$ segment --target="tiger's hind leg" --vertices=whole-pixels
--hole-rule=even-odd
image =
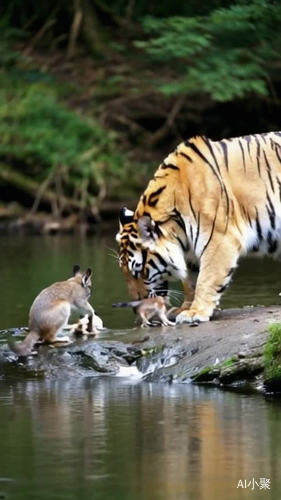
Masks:
[[[190,308],[183,311],[177,316],[176,320],[177,324],[186,323],[195,323],[207,321],[211,318],[215,308],[219,302],[222,294],[229,284],[240,254],[240,247],[238,242],[226,243],[221,239],[219,242],[215,241],[211,242],[201,258],[200,267],[195,293],[194,299]]]

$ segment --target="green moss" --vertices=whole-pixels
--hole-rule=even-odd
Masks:
[[[204,368],[199,372],[198,376],[200,375],[204,375],[210,373],[212,371],[213,367],[212,366],[208,366]]]
[[[193,382],[205,382],[213,380],[219,373],[219,369],[216,367],[212,366],[208,366],[204,368],[193,377],[192,378]]]
[[[237,356],[233,356],[229,358],[220,365],[220,367],[228,367],[233,365],[238,360]]]
[[[193,381],[196,382],[201,382],[210,381],[219,376],[221,369],[224,368],[230,367],[236,363],[238,358],[236,356],[232,356],[222,363],[218,365],[214,366],[207,366],[201,370],[193,377]]]
[[[264,350],[265,372],[265,379],[268,380],[274,379],[279,380],[281,384],[281,323],[275,323],[270,325],[269,330],[269,337]]]
[[[164,349],[164,346],[162,345],[157,345],[148,348],[142,349],[141,352],[142,357],[145,357],[161,353]]]

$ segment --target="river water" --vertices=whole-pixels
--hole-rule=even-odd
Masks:
[[[188,385],[149,384],[133,378],[118,378],[104,377],[76,380],[0,379],[0,499],[31,500],[73,499],[114,500],[254,499],[259,498],[277,499],[281,495],[281,404],[279,400],[255,395]],[[0,329],[26,325],[29,306],[39,290],[53,282],[69,277],[73,264],[78,263],[83,267],[92,266],[94,273],[92,304],[109,329],[120,329],[133,327],[134,317],[132,311],[111,309],[111,302],[127,299],[126,290],[115,259],[111,254],[116,245],[111,237],[101,235],[89,238],[59,236],[49,237],[0,237],[0,274],[2,285],[0,300]],[[279,264],[268,260],[244,260],[236,273],[233,283],[224,298],[223,307],[280,303]]]

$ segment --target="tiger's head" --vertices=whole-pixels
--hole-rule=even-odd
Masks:
[[[129,295],[134,299],[158,295],[166,296],[168,293],[168,280],[175,279],[185,280],[187,272],[185,260],[185,253],[186,237],[183,229],[179,229],[176,214],[167,221],[161,223],[154,220],[147,214],[140,216],[124,207],[120,212],[120,228],[116,238],[119,245],[119,264],[127,283]]]

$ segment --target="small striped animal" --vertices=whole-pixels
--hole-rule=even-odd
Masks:
[[[130,307],[135,308],[137,313],[140,317],[142,321],[141,327],[151,326],[155,326],[155,321],[165,326],[173,326],[176,324],[167,318],[166,303],[164,297],[158,296],[159,297],[154,297],[128,302],[121,302],[113,304],[113,307]]]
[[[240,257],[249,253],[260,255],[268,254],[279,258],[281,253],[281,131],[213,141],[203,136],[196,136],[180,144],[161,164],[142,195],[134,212],[124,208],[120,211],[120,229],[116,238],[119,244],[119,264],[127,282],[130,297],[138,299],[159,294],[167,295],[167,280],[182,280],[185,298],[176,318],[177,323],[194,323],[210,320],[222,294],[229,284]],[[191,274],[190,269],[199,271]]]

